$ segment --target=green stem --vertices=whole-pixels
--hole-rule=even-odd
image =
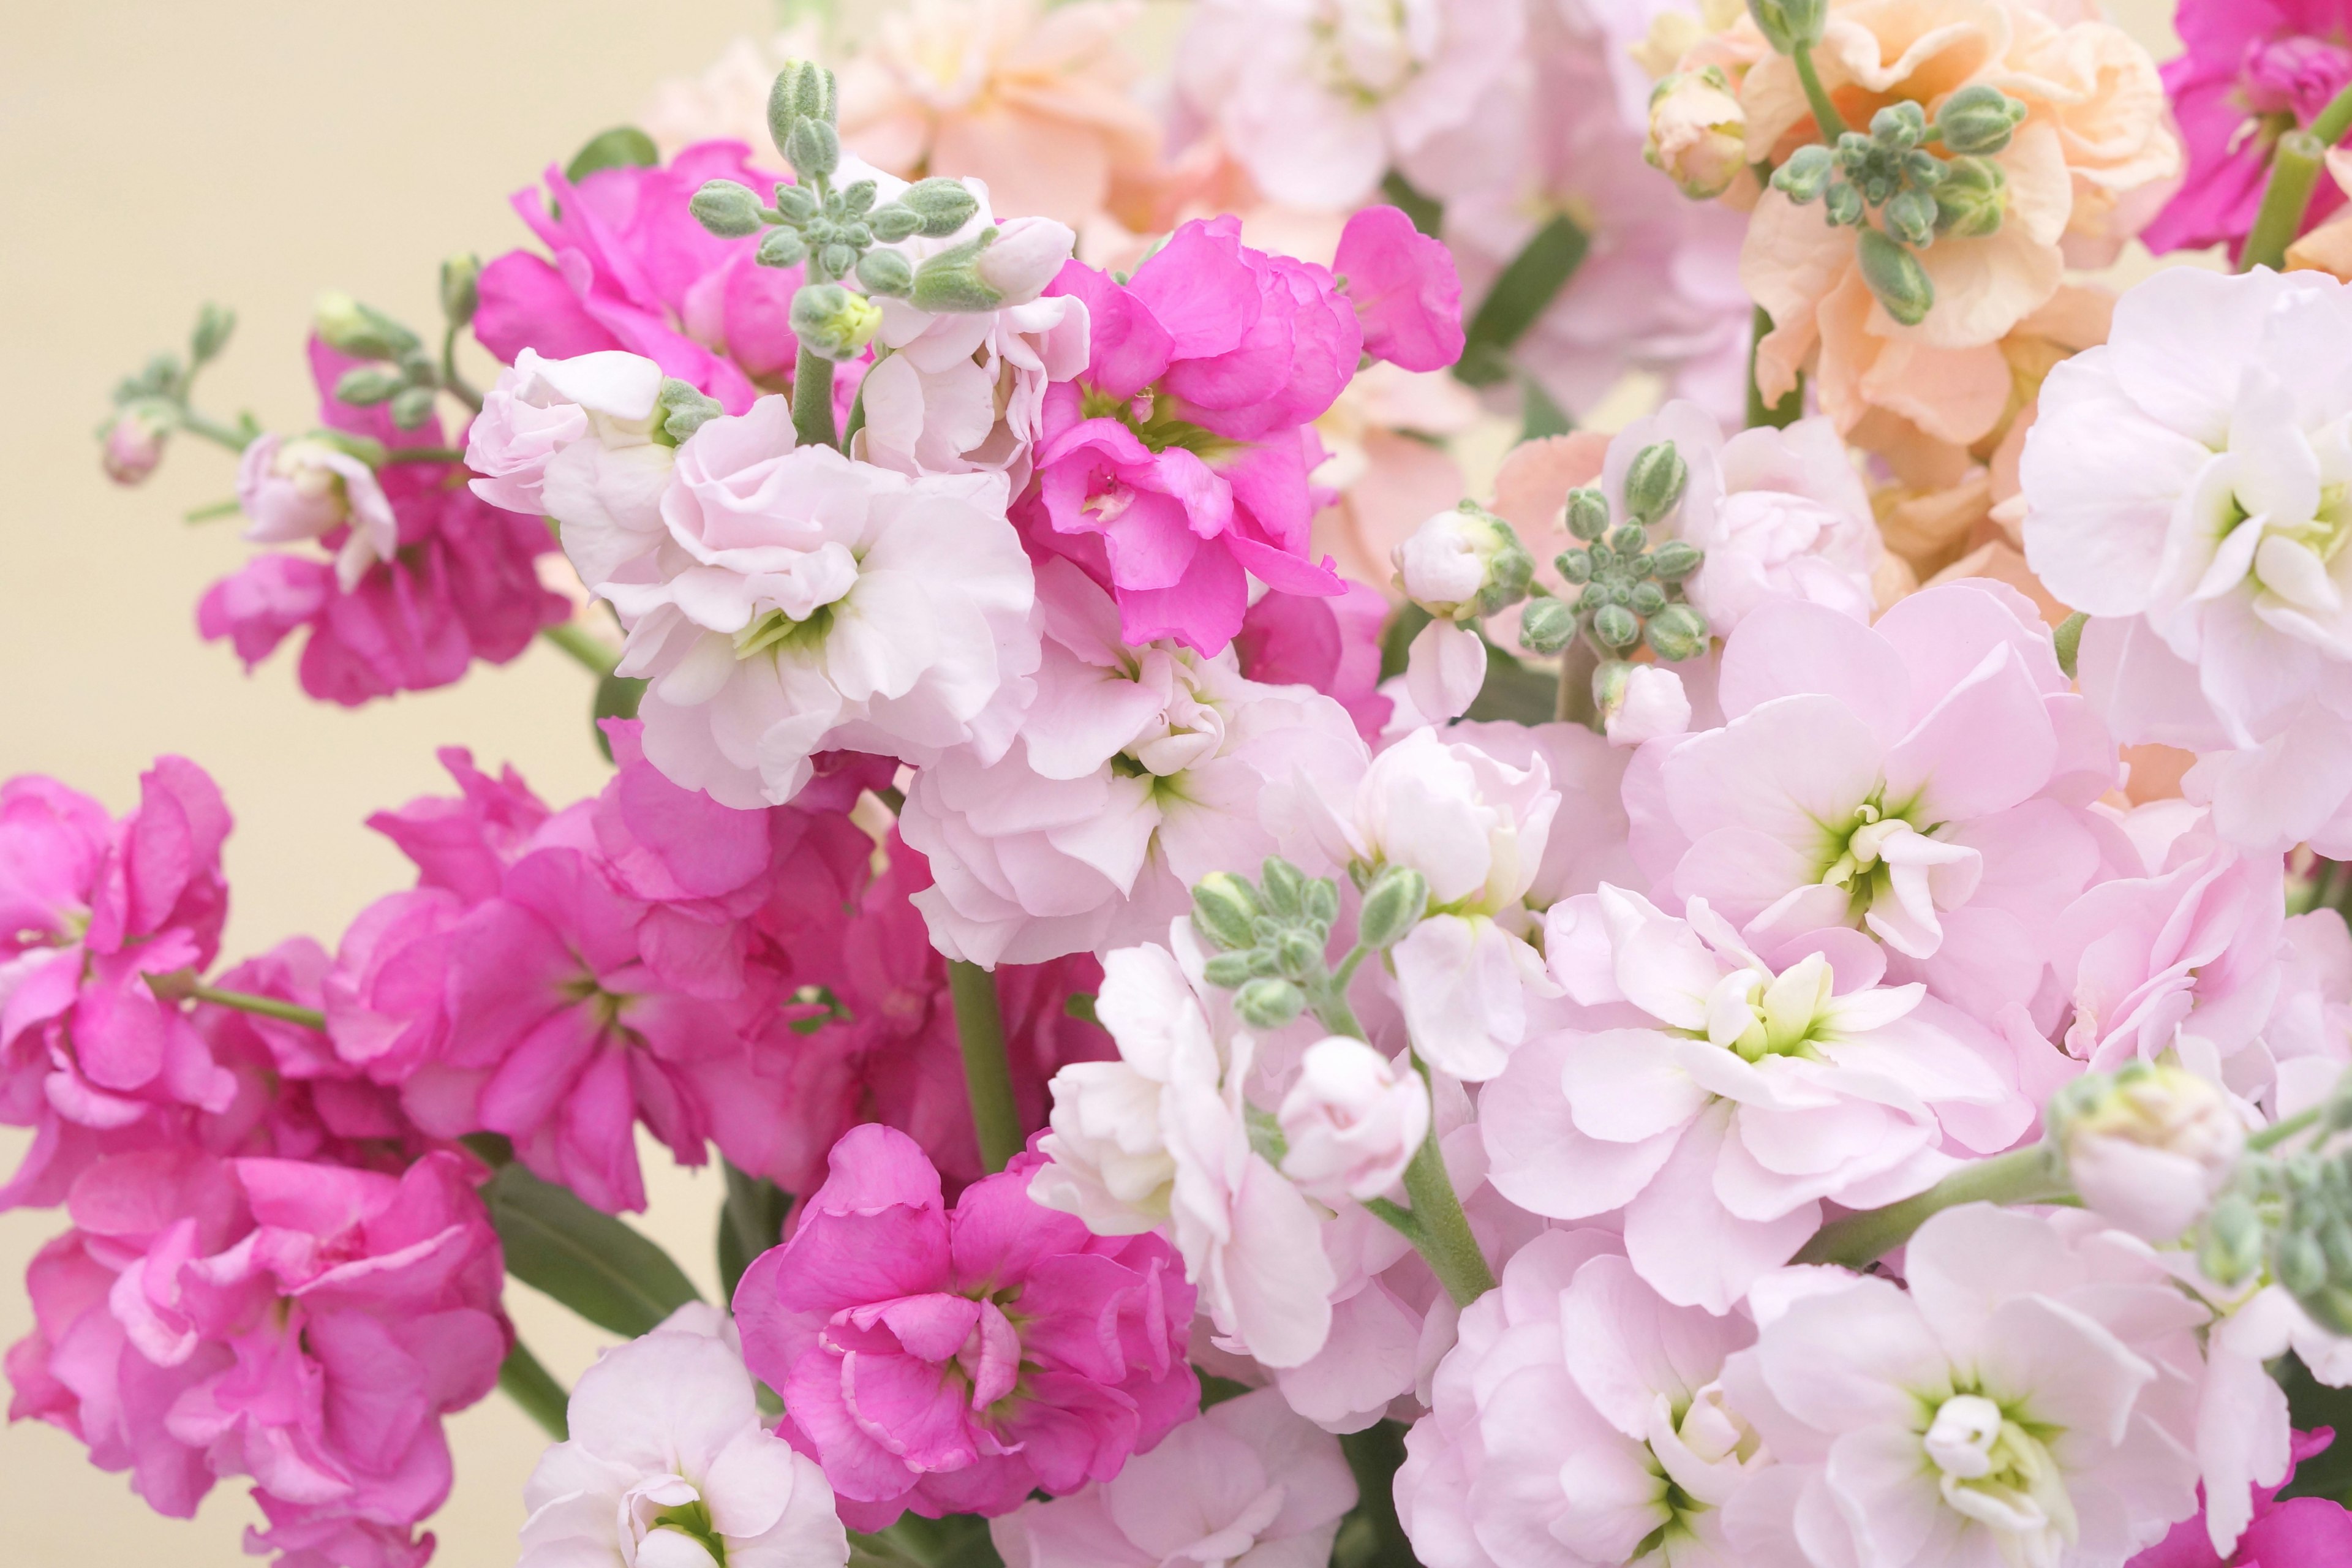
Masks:
[[[1592,677],[1599,665],[1599,656],[1587,638],[1580,635],[1562,650],[1554,711],[1555,721],[1576,722],[1591,728],[1597,716],[1592,696]]]
[[[184,514],[184,521],[191,525],[238,515],[242,510],[241,502],[234,498],[192,509]]]
[[[2332,148],[2352,132],[2352,85],[2348,85],[2330,101],[2307,129],[2324,148]]]
[[[803,346],[799,353],[793,375],[792,408],[796,437],[800,445],[839,447],[833,411],[833,388],[835,370],[834,363]]]
[[[1310,1006],[1318,1022],[1331,1034],[1363,1041],[1369,1039],[1346,994],[1356,970],[1370,950],[1360,944],[1343,961],[1340,967],[1310,991]]]
[[[1496,1280],[1467,1221],[1445,1168],[1434,1126],[1415,1152],[1404,1173],[1404,1186],[1411,1201],[1413,1230],[1407,1233],[1457,1305],[1466,1306],[1495,1288]],[[1417,1057],[1414,1064],[1427,1076]]]
[[[453,321],[446,328],[440,360],[440,380],[442,387],[466,404],[477,414],[484,407],[484,397],[455,367],[455,349],[459,331],[458,323]]]
[[[559,1442],[568,1440],[568,1394],[562,1385],[518,1338],[502,1362],[499,1374],[499,1385],[531,1419]]]
[[[974,1126],[985,1167],[991,1172],[1002,1171],[1026,1142],[1014,1099],[997,990],[992,973],[965,961],[950,961],[949,977]]]
[[[1821,80],[1813,63],[1810,47],[1800,47],[1792,54],[1791,58],[1824,143],[1834,147],[1848,128]]]
[[[2320,1121],[2322,1109],[2315,1107],[2247,1136],[2245,1146],[2249,1152],[2265,1152],[2309,1129]]]
[[[251,437],[234,427],[221,424],[184,405],[178,410],[178,421],[181,427],[192,434],[211,441],[240,456],[251,442]]]
[[[590,671],[601,678],[613,675],[619,660],[618,653],[578,622],[568,620],[541,629],[542,637],[569,655]]]
[[[2057,1153],[2044,1142],[1963,1166],[1921,1194],[1885,1207],[1849,1215],[1824,1226],[1792,1260],[1801,1264],[1836,1264],[1859,1270],[1908,1240],[1925,1221],[1945,1209],[1969,1203],[2021,1204],[2050,1203],[2068,1198],[2072,1192]]]
[[[385,465],[463,462],[465,456],[464,450],[447,447],[391,447],[384,452],[383,461]]]
[[[2275,145],[2269,183],[2256,219],[2240,258],[2241,272],[2262,267],[2284,269],[2287,250],[2302,232],[2304,221],[2323,164],[2327,145],[2311,132],[2296,131],[2281,135]]]
[[[275,998],[217,988],[198,981],[187,984],[184,994],[195,1000],[324,1032],[327,1025],[322,1011]]]

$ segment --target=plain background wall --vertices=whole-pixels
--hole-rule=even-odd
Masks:
[[[81,0],[68,6],[5,0],[0,7],[0,772],[47,772],[122,810],[136,800],[136,775],[160,752],[191,755],[217,777],[240,824],[226,850],[233,909],[224,954],[234,959],[305,931],[331,944],[354,911],[410,878],[405,860],[360,824],[371,811],[443,787],[434,749],[467,744],[485,764],[511,760],[546,799],[562,805],[599,788],[605,770],[587,741],[585,674],[546,647],[447,689],[347,711],[303,699],[284,653],[251,676],[192,630],[197,594],[247,556],[233,520],[189,527],[180,514],[232,493],[232,457],[185,437],[145,489],[115,489],[100,476],[91,436],[113,381],[184,339],[198,301],[212,298],[240,311],[238,340],[207,375],[200,403],[218,414],[250,406],[267,425],[299,429],[314,413],[299,347],[315,293],[337,287],[429,327],[437,258],[453,251],[494,255],[528,238],[505,200],[599,130],[631,118],[657,78],[698,72],[732,36],[764,25],[761,0],[415,0],[383,7],[333,0]],[[0,1560],[16,1568],[154,1563],[214,1568],[242,1563],[239,1532],[258,1517],[240,1481],[219,1486],[193,1523],[159,1518],[62,1432],[26,1423],[0,1430]],[[450,1422],[457,1485],[435,1523],[444,1568],[495,1568],[513,1563],[521,1486],[545,1439],[500,1395]],[[650,1150],[651,1229],[710,1293],[716,1175],[679,1171]],[[0,1215],[0,1346],[30,1330],[22,1268],[63,1218],[36,1211]],[[517,1285],[508,1300],[524,1336],[567,1382],[590,1363],[603,1337]],[[2169,0],[2132,0],[2115,8],[2153,47],[2168,47]],[[13,1166],[25,1140],[0,1128],[0,1167]]]

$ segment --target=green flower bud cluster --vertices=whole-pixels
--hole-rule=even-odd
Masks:
[[[468,253],[446,259],[439,269],[438,294],[444,315],[444,329],[437,357],[419,333],[379,310],[338,291],[321,295],[314,310],[313,331],[331,348],[365,362],[346,370],[335,384],[334,397],[354,407],[386,405],[393,424],[403,431],[418,428],[432,417],[438,395],[445,390],[461,391],[464,385],[456,378],[452,355],[457,333],[471,321],[478,304],[479,258]]]
[[[1768,42],[1779,54],[1790,55],[1817,46],[1823,35],[1829,0],[1748,0],[1748,11]]]
[[[2288,1291],[2315,1321],[2334,1334],[2352,1335],[2352,1149],[2328,1147],[2338,1135],[2352,1129],[2352,1073],[2347,1073],[2316,1116],[2312,1138],[2302,1149],[2283,1152],[2249,1149],[2229,1185],[2218,1197],[2197,1234],[2199,1265],[2207,1276],[2224,1287],[2238,1288],[2263,1270]]]
[[[1833,146],[1801,147],[1772,174],[1772,185],[1799,205],[1822,201],[1828,224],[1859,229],[1859,258],[1864,279],[1889,314],[1905,324],[1918,324],[1934,306],[1934,285],[1915,253],[1946,237],[1981,237],[1998,232],[2007,214],[2006,176],[1990,157],[2006,148],[2026,110],[2023,103],[1980,83],[1956,93],[1939,109],[1932,123],[1918,102],[1905,100],[1879,110],[1866,132],[1847,131]]]
[[[1580,543],[1556,557],[1556,568],[1575,591],[1572,596],[1539,601],[1522,614],[1521,645],[1540,655],[1558,654],[1581,633],[1610,660],[1646,642],[1660,659],[1675,663],[1706,651],[1710,633],[1704,616],[1683,598],[1686,581],[1704,562],[1703,551],[1677,538],[1654,538],[1678,509],[1688,484],[1688,466],[1671,440],[1643,447],[1627,471],[1623,488],[1626,520],[1613,524],[1610,498],[1597,488],[1570,492],[1564,510],[1565,527]]]
[[[1193,888],[1192,927],[1214,953],[1204,965],[1204,977],[1213,985],[1234,992],[1235,1013],[1253,1029],[1278,1029],[1311,1011],[1331,1026],[1339,1017],[1353,1023],[1343,996],[1348,979],[1362,953],[1391,946],[1423,916],[1429,898],[1425,879],[1406,868],[1388,868],[1364,878],[1358,949],[1335,974],[1327,960],[1329,935],[1340,910],[1338,884],[1330,879],[1309,879],[1291,863],[1276,856],[1264,861],[1257,883],[1237,873],[1213,873]]]
[[[235,313],[209,302],[201,307],[191,332],[185,359],[168,352],[154,355],[140,372],[119,382],[111,394],[112,414],[96,428],[107,472],[120,484],[142,483],[158,462],[170,433],[197,419],[187,405],[197,374],[223,353],[236,325]],[[247,441],[258,432],[248,417],[237,430],[223,433]]]

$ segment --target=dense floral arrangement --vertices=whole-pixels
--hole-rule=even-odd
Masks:
[[[196,626],[253,664],[298,634],[302,689],[347,706],[446,683],[547,640],[588,668],[610,783],[567,807],[449,750],[453,790],[368,817],[417,868],[341,933],[219,967],[229,811],[197,763],[159,759],[127,816],[41,776],[0,790],[0,1117],[34,1133],[4,1201],[66,1211],[27,1279],[38,1328],[6,1353],[12,1415],[57,1425],[166,1514],[245,1477],[284,1568],[417,1568],[451,1474],[440,1418],[503,1387],[556,1438],[529,1485],[524,1568],[1156,1567],[2285,1568],[2352,1562],[2326,1422],[2352,1373],[2352,227],[2321,174],[2352,183],[2352,6],[2327,0],[2184,0],[2169,66],[2074,0],[1198,0],[1154,79],[1122,0],[920,0],[738,48],[514,198],[531,244],[444,266],[437,331],[330,296],[308,347],[321,408],[307,431],[205,416],[192,385],[229,337],[224,311],[118,392],[104,461],[135,484],[176,437],[231,447],[253,561],[202,595]],[[638,1126],[683,1163],[723,1163],[718,1305],[619,1215],[645,1206]],[[625,1338],[568,1392],[518,1342],[499,1301],[511,1275]],[[2229,249],[2114,294],[2089,276],[2131,242]],[[458,363],[467,332],[504,368],[478,386]]]

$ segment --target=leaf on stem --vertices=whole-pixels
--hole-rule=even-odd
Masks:
[[[483,1195],[504,1248],[507,1271],[601,1327],[634,1338],[651,1331],[679,1307],[701,1299],[681,1269],[658,1246],[619,1219],[590,1207],[567,1189],[541,1180],[520,1164],[508,1164],[483,1187]]]

